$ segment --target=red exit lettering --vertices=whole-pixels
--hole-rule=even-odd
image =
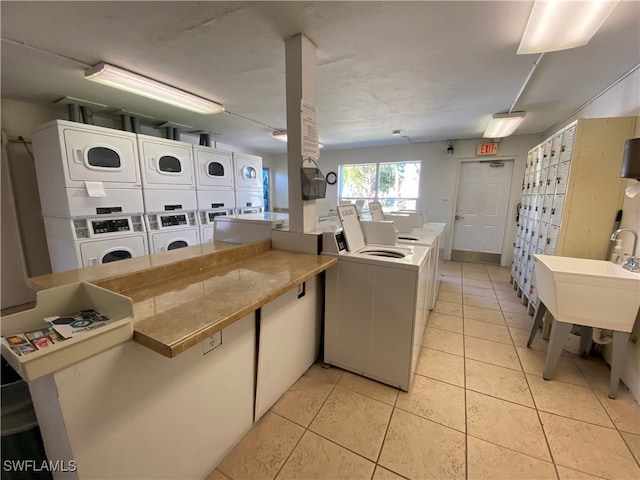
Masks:
[[[497,152],[498,144],[496,143],[489,143],[485,144],[482,144],[478,145],[477,150],[477,155],[489,155],[496,154]]]

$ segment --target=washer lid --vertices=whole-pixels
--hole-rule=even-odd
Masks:
[[[348,204],[346,205],[338,205],[337,208],[339,218],[343,229],[348,251],[355,252],[359,250],[365,246],[365,242],[360,223],[356,206],[353,204]]]

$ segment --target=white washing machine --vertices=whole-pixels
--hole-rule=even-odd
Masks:
[[[108,128],[61,120],[55,120],[35,129],[32,134],[36,172],[43,215],[51,217],[90,217],[103,214],[138,214],[144,212],[141,177],[135,134]]]
[[[196,188],[197,190],[213,188],[234,188],[234,174],[232,153],[205,146],[193,146],[195,166]]]
[[[56,217],[43,217],[44,221],[50,258],[53,272],[57,272],[118,261],[149,254],[147,235],[145,231],[142,215],[133,216],[68,219]]]
[[[343,231],[339,232],[324,232],[323,237],[323,254],[336,256],[338,263],[326,271],[324,362],[408,391],[419,355],[427,317],[427,300],[428,278],[427,271],[428,247],[414,246],[385,246],[365,244],[355,205],[340,205],[337,211]]]
[[[157,253],[200,244],[200,233],[195,210],[187,212],[171,212],[146,214],[145,217],[149,240],[149,247],[150,253]]]
[[[201,243],[209,243],[214,241],[214,223],[216,218],[220,216],[226,216],[234,214],[233,210],[227,209],[218,209],[214,210],[198,210],[198,218],[200,226],[200,239]]]
[[[146,213],[179,210],[197,210],[195,179],[193,161],[193,145],[183,142],[145,135],[137,134],[142,179],[143,195]]]
[[[242,190],[262,190],[262,186],[263,182],[262,177],[262,158],[260,157],[244,154],[239,154],[233,153],[234,177],[235,188]]]

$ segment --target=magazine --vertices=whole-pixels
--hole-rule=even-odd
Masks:
[[[92,309],[88,309],[53,317],[48,317],[44,319],[57,333],[66,339],[74,337],[79,334],[91,331],[105,326],[114,321]]]
[[[51,327],[45,327],[45,328],[8,336],[2,338],[3,343],[11,349],[16,355],[21,356],[47,347],[54,344],[59,343],[66,339],[62,336]]]
[[[109,318],[92,309],[88,309],[62,315],[43,318],[48,325],[43,328],[30,331],[2,337],[2,343],[13,351],[16,355],[21,356],[34,352],[64,341],[77,335],[97,329],[105,326],[112,322]]]

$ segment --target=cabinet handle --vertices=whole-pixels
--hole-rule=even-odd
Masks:
[[[549,245],[550,243],[550,238],[547,238],[546,240],[546,244]]]
[[[552,150],[551,153],[551,157],[555,156],[555,150]]]
[[[559,184],[561,180],[561,177],[557,177],[557,184]]]
[[[75,149],[75,157],[74,159],[75,163],[83,164],[83,160],[82,149]]]
[[[554,215],[555,213],[555,208],[552,208],[551,213],[551,215]]]
[[[565,146],[563,144],[561,148],[561,152],[562,154],[565,150]]]

